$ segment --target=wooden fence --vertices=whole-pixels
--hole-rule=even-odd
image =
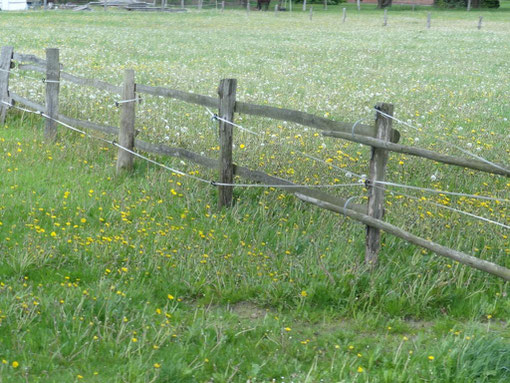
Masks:
[[[377,265],[381,230],[443,256],[510,281],[510,269],[498,265],[449,248],[417,236],[384,221],[384,182],[389,152],[403,153],[447,164],[494,174],[510,177],[510,169],[477,159],[454,157],[419,148],[399,144],[400,133],[392,127],[393,104],[380,103],[376,107],[377,111],[374,125],[356,124],[335,121],[298,111],[236,101],[236,79],[225,79],[220,81],[217,98],[195,94],[173,89],[137,84],[134,71],[126,69],[123,86],[117,86],[98,80],[81,77],[64,72],[60,62],[58,49],[46,48],[46,60],[30,55],[15,53],[12,47],[2,47],[0,59],[0,124],[4,123],[6,111],[17,103],[40,113],[45,117],[45,138],[49,143],[57,139],[57,125],[61,124],[93,130],[118,137],[119,149],[116,171],[131,170],[133,163],[133,150],[185,159],[202,166],[219,170],[219,207],[231,206],[234,175],[256,182],[274,185],[282,190],[293,194],[304,201],[349,217],[367,225],[365,261],[371,268]],[[234,164],[232,156],[233,128],[235,113],[251,115],[292,122],[320,130],[324,136],[335,137],[366,145],[371,147],[369,174],[366,184],[368,191],[368,205],[353,204],[342,198],[314,189],[295,185],[291,181]],[[213,159],[185,149],[150,143],[136,138],[135,126],[136,106],[139,93],[175,99],[218,110],[220,145],[220,159]],[[107,126],[62,115],[59,111],[59,91],[61,80],[102,90],[121,95],[120,108],[120,127]],[[9,91],[10,70],[17,66],[21,70],[30,70],[45,74],[46,93],[45,106]]]

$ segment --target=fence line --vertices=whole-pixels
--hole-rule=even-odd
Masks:
[[[319,163],[329,167],[334,168],[343,172],[346,177],[356,177],[364,181],[365,181],[366,176],[360,175],[348,169],[342,168],[335,165],[315,156],[306,153],[296,149],[291,149],[292,151]],[[254,132],[240,125],[227,120],[223,119],[219,117],[215,114],[208,108],[206,108],[208,112],[212,115],[212,119],[225,122],[231,125],[258,137],[264,138],[263,134]],[[283,145],[280,143],[281,147]]]
[[[236,79],[223,79],[220,84],[219,99],[167,88],[136,84],[133,70],[125,70],[124,86],[120,87],[97,80],[71,75],[62,71],[57,49],[46,49],[46,61],[32,55],[14,54],[12,47],[3,47],[0,59],[0,102],[0,109],[5,115],[6,107],[12,105],[10,99],[38,112],[46,121],[47,126],[56,123],[83,134],[76,126],[118,136],[121,144],[103,139],[119,149],[117,171],[121,170],[119,158],[122,154],[128,162],[135,156],[179,174],[189,176],[219,188],[223,207],[232,204],[232,187],[239,186],[250,187],[254,184],[235,184],[232,177],[239,176],[269,187],[276,187],[293,194],[302,200],[328,210],[343,214],[367,225],[366,262],[372,266],[377,265],[381,230],[439,254],[510,281],[510,270],[416,236],[383,221],[385,186],[407,186],[384,181],[389,151],[403,152],[408,150],[418,156],[456,165],[510,177],[510,170],[484,159],[470,161],[449,156],[431,157],[434,152],[397,144],[401,134],[392,127],[392,121],[401,122],[393,117],[393,104],[378,104],[374,125],[353,124],[335,121],[298,111],[240,102],[236,100]],[[235,112],[287,121],[322,130],[324,136],[338,137],[370,146],[372,150],[369,175],[365,184],[348,184],[326,185],[332,187],[366,186],[368,190],[368,205],[349,204],[353,197],[346,200],[314,189],[310,186],[298,185],[284,179],[236,165],[232,161],[233,124]],[[220,130],[220,160],[212,159],[185,149],[150,143],[137,139],[134,127],[136,101],[140,93],[166,97],[219,110],[218,119]],[[90,86],[122,95],[121,102],[117,103],[121,110],[120,128],[101,125],[68,117],[58,112],[58,94],[61,80],[73,82],[79,85]],[[16,59],[37,65],[20,65],[20,70],[33,70],[46,74],[46,105],[41,105],[9,91],[9,72]],[[136,152],[135,148],[153,154],[166,155],[187,160],[206,167],[219,170],[221,177],[219,182],[209,181],[169,167]],[[51,140],[54,136],[47,130],[44,135]]]

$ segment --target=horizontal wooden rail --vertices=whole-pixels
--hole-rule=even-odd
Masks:
[[[427,249],[439,255],[449,258],[477,269],[499,277],[510,282],[510,269],[498,265],[446,247],[428,240],[422,238],[412,234],[393,225],[347,208],[314,198],[298,193],[296,196],[306,202],[311,203],[319,207],[338,213],[342,214],[362,223],[372,227],[377,228],[411,243]]]
[[[37,64],[44,67],[46,66],[46,60],[38,57],[32,54],[25,54],[17,53],[15,52],[13,56],[13,61],[22,62],[29,62]]]
[[[443,163],[481,171],[510,177],[510,169],[506,169],[501,165],[497,167],[485,162],[472,158],[473,159],[459,158],[442,154],[421,148],[407,146],[390,142],[383,141],[370,137],[366,137],[354,134],[332,131],[327,131],[322,133],[324,136],[340,138],[356,142],[378,148],[428,159]]]
[[[293,110],[273,107],[246,103],[242,102],[237,102],[235,112],[240,113],[271,118],[279,120],[292,122],[307,126],[321,130],[332,131],[337,131],[351,133],[354,129],[357,134],[365,136],[376,137],[376,129],[374,125],[369,125],[341,122],[335,121],[317,116],[307,113]],[[400,134],[397,130],[392,130],[391,142],[398,142],[400,138]]]
[[[122,87],[118,86],[102,81],[83,77],[74,75],[64,72],[60,72],[61,79],[77,84],[96,88],[100,90],[104,90],[116,94],[121,94]],[[18,66],[20,70],[26,70],[33,71],[41,73],[45,73],[46,69],[38,65],[28,64],[23,64]]]
[[[218,108],[219,104],[218,98],[207,96],[200,95],[172,89],[161,87],[157,87],[139,84],[137,84],[136,89],[137,93],[142,93],[176,99],[190,103],[212,108]]]
[[[339,206],[345,206],[347,200],[339,197],[330,195],[321,191],[304,187],[299,187],[285,188],[285,186],[294,186],[295,184],[290,181],[258,171],[255,171],[242,166],[234,165],[234,174],[251,181],[274,185],[284,191],[291,194],[299,193],[314,198],[320,199]],[[218,160],[206,157],[185,149],[172,147],[161,144],[155,144],[137,139],[135,139],[135,147],[145,152],[185,159],[202,166],[213,169],[217,169],[219,165]],[[106,126],[72,118],[59,114],[57,118],[60,121],[75,127],[79,127],[117,136],[119,131],[117,127]],[[11,92],[12,99],[16,102],[34,110],[34,111],[45,112],[44,106]],[[365,205],[361,205],[353,203],[349,203],[349,208],[360,213],[366,213],[367,209]]]
[[[376,137],[375,125],[356,124],[352,123],[335,121],[304,112],[288,109],[248,103],[237,101],[235,107],[235,112],[250,115],[297,123],[301,125],[321,130],[350,133],[354,130],[358,136]],[[219,102],[218,98],[196,94],[164,87],[136,84],[136,92],[180,100],[185,102],[215,109],[219,108]],[[72,75],[65,72],[61,72],[61,79],[81,85],[88,86],[118,94],[121,94],[121,87],[98,80]],[[44,74],[46,69],[38,65],[20,65],[18,69],[36,71]],[[393,129],[392,131],[391,142],[397,143],[400,138],[400,133]]]
[[[58,120],[74,127],[79,127],[93,130],[102,132],[107,134],[118,135],[118,128],[116,127],[101,125],[87,121],[71,118],[61,114],[58,114],[57,117]],[[46,108],[42,105],[27,99],[12,92],[11,93],[12,100],[29,108],[35,111],[44,113]]]
[[[45,68],[47,63],[45,59],[41,58],[38,57],[32,54],[23,54],[14,52],[13,57],[13,61],[16,61],[21,63],[26,62],[24,63],[28,62],[36,64]],[[60,64],[60,68],[62,69],[64,65]]]

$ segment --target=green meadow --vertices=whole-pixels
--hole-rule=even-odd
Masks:
[[[383,232],[379,266],[372,272],[364,266],[365,227],[350,219],[319,209],[271,187],[236,187],[232,209],[218,209],[216,188],[186,175],[215,181],[217,174],[176,158],[150,157],[187,176],[136,159],[133,173],[115,174],[117,148],[60,126],[56,143],[45,142],[43,118],[11,108],[0,132],[0,382],[510,382],[509,283],[439,256]],[[510,2],[505,0],[499,10],[438,10],[422,7],[395,6],[388,11],[388,25],[383,27],[383,12],[364,4],[360,13],[353,4],[314,8],[313,19],[296,4],[292,13],[201,10],[183,14],[107,11],[0,12],[0,45],[44,57],[46,47],[59,48],[64,71],[121,85],[125,69],[134,69],[137,82],[214,96],[221,78],[237,78],[237,100],[299,110],[340,121],[373,123],[376,102],[394,103],[396,117],[408,125],[394,122],[402,143],[466,158],[461,149],[508,167],[510,162]],[[422,237],[510,268],[510,179],[446,165],[392,152],[388,164],[387,181],[422,189],[387,186],[385,220]],[[358,175],[367,175],[370,149],[348,141],[324,137],[317,131],[293,123],[237,114],[234,121],[258,135],[237,128],[234,132],[234,162],[309,186],[329,186],[327,192],[365,204],[367,192]],[[137,137],[218,158],[218,128],[206,108],[143,94],[143,102],[137,106]],[[121,96],[61,81],[60,112],[72,117],[118,127],[119,111],[114,104]],[[40,103],[45,102],[42,74],[13,68],[9,89]],[[468,196],[427,191],[422,188],[462,193]],[[431,29],[426,28],[427,12],[431,12]],[[347,7],[347,20],[342,23],[342,8]],[[498,200],[478,199],[472,195],[493,197]],[[482,29],[477,29],[479,16],[483,16]]]

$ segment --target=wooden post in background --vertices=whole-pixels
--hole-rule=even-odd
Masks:
[[[343,8],[343,21],[341,22],[345,23],[346,19],[346,8]]]
[[[292,2],[293,0],[289,0],[289,12],[292,12],[292,5],[293,7]]]
[[[313,6],[310,7],[309,17],[310,21],[313,19]]]
[[[471,9],[471,0],[468,0],[467,5],[467,11],[470,11]]]
[[[329,0],[324,0],[323,5],[324,3],[323,8],[324,6],[324,10],[327,10],[327,1]]]
[[[384,19],[383,26],[387,26],[387,8],[385,8],[384,11]]]
[[[57,125],[53,119],[57,118],[59,104],[60,75],[59,48],[48,48],[46,51],[46,77],[45,81],[46,89],[46,94],[45,98],[46,104],[46,109],[45,114],[51,118],[46,118],[44,135],[47,142],[55,142],[57,135]]]
[[[9,95],[9,77],[11,68],[11,64],[13,55],[13,47],[8,46],[4,46],[1,50],[0,57],[0,101],[2,101],[10,104],[11,102]],[[0,102],[0,125],[4,125],[8,106]]]
[[[135,79],[134,70],[126,69],[124,76],[124,80],[121,103],[119,103],[120,107],[120,126],[118,139],[119,145],[132,151],[134,147],[135,131],[135,108],[136,104],[135,83]],[[134,155],[120,148],[119,149],[116,169],[117,174],[124,170],[130,171],[133,169]]]
[[[367,215],[382,221],[384,214],[384,196],[385,190],[384,185],[377,184],[377,181],[385,181],[386,166],[388,159],[388,151],[372,147],[371,151],[370,172],[368,182],[368,206]],[[365,262],[372,268],[377,265],[379,248],[380,248],[380,230],[373,227],[367,226]],[[376,127],[376,138],[383,141],[390,141],[392,130],[392,119],[377,112],[375,123]],[[393,104],[380,103],[376,105],[376,110],[392,116],[393,114]]]
[[[479,19],[478,27],[477,27],[479,31],[482,27],[483,16],[480,16]]]
[[[303,3],[303,9],[302,7],[303,12],[306,11],[306,0],[304,0]]]
[[[232,155],[233,147],[233,125],[220,120],[219,125],[220,153],[219,169],[220,183],[233,184],[233,160]],[[234,122],[234,113],[236,98],[237,79],[222,79],[218,88],[219,102],[219,111],[218,116],[227,121]],[[228,207],[232,205],[233,191],[233,186],[218,186],[219,196],[218,204],[221,209],[224,206]]]
[[[185,8],[184,0],[181,0],[181,7],[182,9]]]
[[[360,0],[357,0],[357,10],[360,11],[361,5],[360,4]]]
[[[432,13],[428,12],[427,17],[427,29],[430,29],[431,25],[431,14]]]
[[[223,14],[225,7],[225,1],[222,1],[221,6],[221,11]]]

